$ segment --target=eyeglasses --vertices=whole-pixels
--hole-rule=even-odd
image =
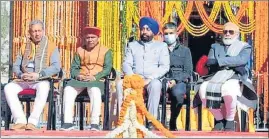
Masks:
[[[224,30],[223,33],[225,34],[229,33],[230,35],[234,35],[235,31],[233,30]]]

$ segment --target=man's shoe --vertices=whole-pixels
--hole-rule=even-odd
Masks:
[[[235,126],[234,121],[226,121],[226,123],[224,131],[235,131]]]
[[[90,130],[93,131],[100,131],[100,128],[98,124],[91,124]]]
[[[12,130],[25,130],[26,126],[26,124],[18,123],[16,124],[15,124],[9,129]]]
[[[149,121],[148,126],[148,130],[150,131],[155,130],[154,126],[151,121],[150,123]]]
[[[222,120],[217,120],[215,121],[215,125],[212,131],[223,131],[224,129],[225,120],[224,119]]]
[[[26,126],[25,130],[34,131],[34,130],[38,130],[38,128],[34,125],[30,123],[29,122]]]
[[[61,126],[60,131],[67,131],[74,130],[75,129],[75,125],[71,123],[65,123]]]
[[[169,127],[170,131],[176,131],[177,129],[176,125],[176,121],[175,120],[171,118],[170,120]]]

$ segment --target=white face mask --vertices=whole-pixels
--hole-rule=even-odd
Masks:
[[[167,34],[169,35],[164,35],[164,41],[168,44],[170,45],[171,44],[175,43],[177,38],[176,34]]]

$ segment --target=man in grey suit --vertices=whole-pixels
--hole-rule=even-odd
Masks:
[[[235,131],[234,119],[236,112],[236,106],[240,107],[247,111],[249,107],[255,108],[256,104],[257,96],[253,86],[249,78],[251,73],[247,66],[248,60],[250,59],[252,48],[248,43],[243,42],[239,40],[239,27],[233,23],[229,22],[224,25],[222,43],[216,43],[212,45],[209,53],[208,58],[207,65],[211,72],[215,72],[211,77],[206,79],[207,81],[203,82],[200,87],[199,91],[199,95],[201,100],[204,107],[206,106],[211,112],[214,116],[216,121],[213,131],[217,131],[223,130],[228,131]],[[221,107],[221,103],[222,99],[224,101],[225,111]]]
[[[169,56],[168,48],[166,43],[159,41],[154,40],[154,35],[157,35],[159,31],[159,26],[157,22],[153,19],[148,17],[141,18],[139,23],[140,31],[140,41],[134,41],[129,44],[126,49],[123,65],[122,66],[124,75],[129,75],[136,74],[140,75],[145,81],[145,88],[148,94],[148,110],[156,119],[158,114],[158,109],[161,92],[162,85],[160,80],[169,70],[170,63]],[[123,99],[122,79],[117,84],[118,106],[120,110]],[[153,128],[151,121],[149,121],[149,129]]]

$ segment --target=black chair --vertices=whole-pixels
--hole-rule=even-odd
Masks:
[[[164,78],[162,81],[162,88],[161,92],[160,103],[162,107],[161,110],[162,110],[161,117],[161,123],[162,123],[165,128],[166,126],[166,106],[167,102],[170,103],[172,103],[169,100],[169,96],[167,92],[167,88],[166,83],[167,85],[168,78]],[[186,119],[190,119],[190,94],[191,86],[192,82],[188,82],[186,85],[187,89],[186,90],[186,96],[184,100],[184,104],[186,104]],[[147,106],[148,95],[147,91],[148,90],[144,89],[144,101]],[[186,120],[186,123],[185,130],[190,130],[190,121],[188,120]],[[120,78],[122,79],[125,77],[123,76]],[[148,124],[148,122],[145,123]]]
[[[247,117],[247,113],[245,111],[241,110],[241,130],[240,128],[241,132],[245,132],[246,131],[247,123],[246,119]],[[202,104],[201,104],[199,105],[198,106],[198,131],[202,131]]]
[[[195,72],[193,72],[191,77],[189,81],[189,82],[186,83],[186,93],[184,99],[184,103],[182,103],[186,105],[186,122],[185,129],[186,131],[190,131],[190,101],[190,96],[191,86],[196,83],[194,82],[197,80],[196,77]],[[167,83],[169,79],[170,78],[164,78],[162,81],[162,91],[160,101],[162,113],[161,114],[161,124],[162,122],[163,126],[166,126],[166,106],[167,104],[171,104],[170,98],[169,96],[169,92],[167,92]],[[145,104],[147,101],[147,91],[145,94]]]
[[[50,83],[50,90],[48,95],[47,102],[49,103],[48,116],[47,126],[47,130],[51,130],[51,129],[55,130],[56,122],[56,111],[55,107],[54,90],[54,85],[55,81],[53,78],[49,78],[51,79],[48,79]],[[26,114],[27,120],[30,115],[30,102],[34,102],[36,93],[36,90],[32,89],[25,89],[19,93],[18,96],[20,101],[22,102],[26,102]],[[5,130],[9,130],[9,126],[11,121],[11,113],[10,109],[8,105],[6,105],[5,122]]]
[[[167,104],[171,104],[170,98],[169,97],[169,93],[165,90],[167,90],[167,84],[168,80],[166,79],[165,78],[162,82],[162,92],[163,92],[161,97],[162,111],[161,122],[165,127],[166,123],[166,106]],[[192,82],[187,82],[186,85],[186,93],[184,99],[184,103],[182,103],[186,105],[186,118],[185,129],[186,131],[190,131],[190,96],[191,86]]]
[[[50,88],[47,100],[48,104],[49,102],[48,117],[47,126],[47,130],[56,130],[56,109],[55,107],[56,99],[55,97],[57,93],[54,89],[55,89],[54,84],[59,82],[63,76],[63,73],[62,68],[56,77],[46,77],[43,79],[41,80],[48,80],[50,84]],[[31,112],[29,111],[31,110],[30,106],[30,102],[34,102],[36,94],[36,90],[34,89],[23,89],[18,95],[20,101],[22,102],[26,102],[26,114],[27,120],[30,115]],[[11,113],[10,108],[7,103],[6,107],[5,120],[5,130],[9,130],[9,126],[11,121]],[[10,79],[9,82],[10,82],[15,79]]]
[[[246,119],[247,117],[247,112],[246,112],[242,110],[241,111],[241,120],[240,118],[241,122],[241,132],[245,132],[246,131],[247,123]],[[198,110],[198,131],[202,131],[202,103],[201,103],[197,106]],[[208,77],[209,75],[205,76],[198,77],[204,79]],[[224,103],[223,99],[221,103]]]
[[[109,100],[110,96],[109,87],[109,83],[110,81],[114,81],[116,78],[116,72],[114,68],[112,68],[109,76],[107,76],[103,79],[105,79],[104,84],[104,95],[102,95],[102,100],[104,103],[104,115],[103,126],[103,130],[109,130]],[[78,95],[74,101],[79,103],[79,129],[82,130],[84,129],[83,124],[83,104],[85,102],[90,102],[90,99],[86,90],[86,89]],[[63,97],[64,93],[62,93],[61,100],[62,100],[61,105],[61,122],[63,125],[64,121],[63,116],[64,115],[63,110]],[[67,83],[70,79],[64,79],[63,84],[63,88],[65,88]]]

